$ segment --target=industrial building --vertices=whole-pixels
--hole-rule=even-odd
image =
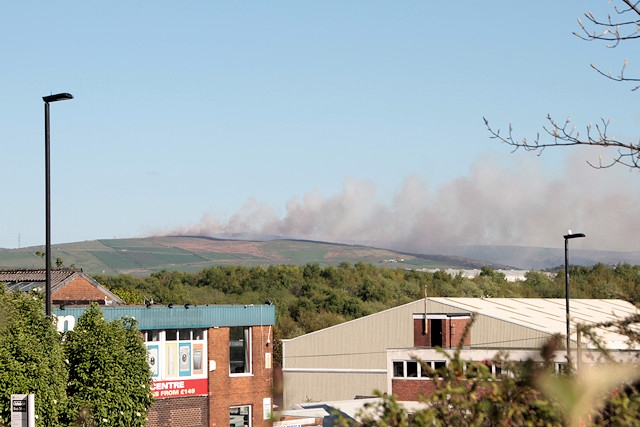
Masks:
[[[388,310],[298,337],[283,341],[283,408],[302,402],[338,401],[371,396],[374,390],[398,394],[404,388],[399,400],[413,400],[417,390],[424,391],[427,385],[413,357],[435,364],[446,363],[446,357],[435,351],[435,347],[450,349],[458,346],[473,312],[477,319],[462,345],[469,360],[491,358],[500,351],[506,351],[521,359],[535,354],[555,334],[566,335],[566,299],[492,298],[426,298]],[[578,340],[576,334],[576,324],[590,324],[613,320],[639,313],[635,306],[623,300],[587,299],[571,299],[570,337],[573,360],[590,361],[590,344],[582,337]],[[608,330],[600,330],[599,334],[606,347],[623,359],[637,352],[627,348],[625,337]],[[566,362],[566,354],[558,354],[558,363]]]

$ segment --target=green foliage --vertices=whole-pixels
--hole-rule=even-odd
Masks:
[[[161,271],[142,279],[126,275],[94,277],[127,302],[141,304],[146,299],[162,304],[259,304],[271,299],[278,309],[275,340],[289,338],[340,322],[350,320],[416,300],[427,295],[431,297],[528,297],[557,298],[564,297],[564,274],[529,271],[524,281],[509,283],[503,273],[484,267],[475,279],[467,279],[460,273],[451,275],[443,271],[429,272],[387,268],[361,262],[354,265],[344,262],[336,266],[321,267],[317,264],[308,264],[304,266],[282,265],[263,267],[229,266],[211,267],[195,273]],[[571,293],[573,298],[612,298],[621,293],[630,296],[633,300],[640,301],[640,267],[623,264],[613,267],[599,264],[593,267],[571,267]]]
[[[151,373],[146,356],[146,348],[138,330],[134,319],[124,319],[107,323],[97,305],[92,304],[79,319],[74,329],[66,334],[65,351],[69,364],[69,382],[68,386],[70,415],[81,425],[91,425],[91,421],[98,425],[123,426],[145,426],[147,411],[153,402],[153,397],[150,391]]]
[[[0,424],[10,425],[10,394],[35,394],[35,407],[38,427],[58,426],[60,422],[59,418],[63,415],[66,401],[67,372],[60,337],[50,319],[43,312],[43,301],[40,295],[35,293],[9,292],[4,285],[0,286]]]
[[[57,332],[54,323],[44,314],[44,299],[40,293],[9,292],[4,285],[0,284],[0,425],[10,425],[10,395],[15,394],[35,394],[36,427],[112,425],[119,426],[143,426],[146,422],[146,414],[153,400],[150,390],[151,373],[147,361],[146,348],[133,318],[106,323],[97,305],[93,305],[79,318],[75,329],[64,336]]]
[[[119,288],[112,291],[117,296],[128,305],[140,305],[145,303],[145,298],[141,292],[134,289]]]
[[[564,419],[559,403],[545,397],[530,379],[533,374],[531,364],[517,365],[499,357],[491,361],[480,362],[472,361],[462,361],[458,353],[451,359],[449,368],[428,372],[438,384],[434,393],[425,398],[428,407],[420,416],[429,425],[444,426],[527,425],[562,426]],[[510,375],[493,375],[488,367],[494,364],[510,368]]]
[[[448,367],[434,370],[427,365],[422,367],[437,384],[435,392],[420,399],[424,406],[416,411],[409,417],[406,411],[394,396],[376,394],[383,399],[378,403],[369,406],[360,414],[362,426],[504,426],[508,425],[521,426],[566,426],[563,410],[557,401],[548,398],[537,388],[532,380],[534,375],[549,375],[541,372],[534,373],[531,365],[517,365],[501,358],[483,363],[461,360],[457,352]],[[509,375],[493,375],[487,367],[492,364],[499,364],[504,367],[510,366],[512,370]]]
[[[603,409],[595,421],[600,425],[625,426],[636,427],[640,426],[640,394],[639,390],[640,384],[636,383],[620,388],[613,389],[610,393]]]

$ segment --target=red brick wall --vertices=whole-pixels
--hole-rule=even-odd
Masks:
[[[414,329],[414,347],[425,347],[430,346],[430,337],[425,331],[425,324],[424,326],[425,319],[413,319]]]
[[[399,401],[414,401],[418,400],[418,395],[421,393],[426,396],[427,396],[434,392],[437,384],[433,380],[427,379],[422,379],[418,380],[414,379],[392,379],[392,394],[396,395]]]
[[[441,322],[442,328],[442,341],[441,346],[444,348],[454,348],[460,343],[464,330],[470,319],[466,318],[449,317],[444,319],[428,319],[428,330],[426,334],[422,335],[422,320],[418,319],[414,319],[414,346],[425,346],[430,347],[435,346],[432,337],[434,322]],[[466,338],[464,345],[470,347],[471,339],[470,333]]]
[[[392,380],[392,394],[397,396],[397,400],[402,401],[414,401],[419,400],[419,395],[428,396],[434,392],[437,387],[441,387],[441,381],[435,381],[431,379],[405,379],[397,378]],[[481,386],[477,388],[480,397],[484,396],[492,391],[491,387]],[[463,385],[470,389],[474,385],[470,382],[459,384]]]
[[[58,291],[52,294],[52,301],[58,303],[68,301],[96,301],[104,303],[104,298],[106,295],[82,277],[77,277],[68,284]]]
[[[270,398],[273,384],[273,369],[265,367],[265,353],[272,353],[273,337],[269,337],[270,330],[269,326],[253,326],[251,335],[252,363],[252,375],[230,376],[229,371],[229,328],[213,328],[208,330],[208,350],[209,360],[214,360],[217,368],[209,373],[209,427],[228,427],[230,423],[229,406],[252,405],[252,427],[266,427],[271,425],[271,420],[263,420],[263,398]],[[271,338],[271,343],[267,344],[268,338]]]
[[[470,320],[469,318],[454,318],[449,319],[449,325],[450,347],[456,347],[460,344],[464,331]],[[465,346],[471,346],[471,334],[469,333],[466,338],[463,344]]]
[[[193,397],[185,397],[162,399],[156,399],[149,413],[147,427],[201,427],[207,425],[207,396],[195,396]]]
[[[451,323],[449,318],[447,318],[442,320],[442,346],[443,348],[447,348],[451,347],[451,340],[450,327]]]

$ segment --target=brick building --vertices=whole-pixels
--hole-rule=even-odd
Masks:
[[[77,305],[88,305],[92,302],[109,306],[121,306],[125,304],[122,300],[85,273],[81,269],[69,268],[51,268],[51,277],[52,305],[64,306]],[[0,283],[6,283],[9,289],[25,291],[36,290],[45,294],[46,269],[2,269],[0,273]]]
[[[263,427],[271,425],[273,376],[272,359],[272,328],[275,323],[275,305],[212,306],[174,305],[164,306],[152,305],[148,307],[100,307],[107,321],[131,316],[136,319],[145,339],[153,380],[152,389],[157,399],[150,411],[147,425],[151,427],[244,427]],[[71,329],[85,308],[54,309],[59,331]]]

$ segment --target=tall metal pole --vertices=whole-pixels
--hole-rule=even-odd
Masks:
[[[565,288],[566,310],[566,341],[567,363],[569,364],[571,359],[570,358],[570,306],[569,285],[568,262],[568,239],[565,235],[564,244],[565,242]]]
[[[45,122],[45,230],[45,270],[46,315],[51,316],[51,224],[51,210],[50,187],[50,111],[49,103],[64,100],[73,99],[72,95],[68,93],[61,93],[47,96],[42,98],[45,104],[44,108]]]
[[[572,234],[570,230],[567,235],[564,235],[565,251],[565,288],[566,310],[566,342],[567,362],[570,366],[571,361],[570,352],[570,303],[569,280],[569,270],[568,241],[574,238],[581,238],[586,236],[582,233],[574,233]]]
[[[51,220],[50,191],[50,131],[49,102],[45,102],[45,174],[45,260],[45,265],[46,311],[47,316],[51,316]]]

